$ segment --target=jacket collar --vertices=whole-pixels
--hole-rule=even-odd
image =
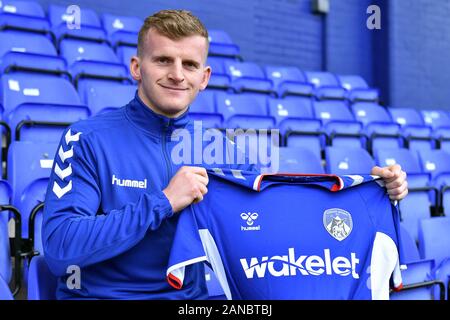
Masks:
[[[138,95],[138,91],[136,89],[135,97],[126,107],[126,113],[131,122],[143,130],[155,136],[161,136],[165,133],[170,136],[175,129],[185,128],[189,122],[188,110],[177,118],[170,118],[156,113],[152,110],[142,101]]]

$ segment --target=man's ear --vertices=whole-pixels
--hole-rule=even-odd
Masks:
[[[210,66],[206,66],[204,69],[203,73],[203,77],[202,82],[200,86],[200,90],[204,90],[207,86],[211,75],[211,68]]]
[[[141,80],[140,63],[140,58],[137,56],[133,56],[131,57],[130,66],[130,72],[134,80],[139,81]]]

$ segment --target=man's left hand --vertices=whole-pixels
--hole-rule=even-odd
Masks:
[[[401,166],[397,164],[389,166],[383,167],[382,168],[377,166],[373,167],[371,171],[371,175],[375,175],[380,176],[384,180],[387,191],[391,200],[400,200],[404,198],[408,193],[408,186],[406,178],[406,172],[402,171]]]

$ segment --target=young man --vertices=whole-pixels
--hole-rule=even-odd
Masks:
[[[211,72],[211,68],[205,65],[208,51],[208,37],[206,29],[198,19],[186,10],[164,10],[147,18],[139,34],[137,56],[132,58],[130,67],[132,76],[138,83],[137,94],[131,102],[121,109],[73,124],[63,135],[56,157],[46,197],[43,227],[44,254],[50,269],[58,276],[57,299],[202,299],[207,297],[203,266],[197,264],[186,270],[183,289],[175,290],[168,285],[165,275],[168,256],[178,218],[177,213],[190,204],[202,200],[207,191],[208,177],[204,166],[191,166],[187,163],[175,163],[172,158],[174,130],[183,129],[193,134],[194,128],[187,114],[188,107],[200,91],[206,88]],[[371,173],[384,177],[392,199],[402,199],[407,193],[405,176],[398,165],[386,168],[374,168]],[[226,164],[223,160],[222,165],[237,169],[254,170],[254,166]],[[223,137],[223,144],[230,145]]]

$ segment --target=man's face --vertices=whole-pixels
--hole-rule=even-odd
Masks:
[[[138,92],[139,96],[147,106],[157,113],[173,118],[182,114],[196,97],[199,91],[205,89],[209,80],[211,71],[209,67],[205,67],[207,52],[207,40],[200,36],[191,36],[177,40],[172,40],[160,34],[151,28],[146,35],[141,56],[132,58],[130,67],[133,78],[139,82]]]

